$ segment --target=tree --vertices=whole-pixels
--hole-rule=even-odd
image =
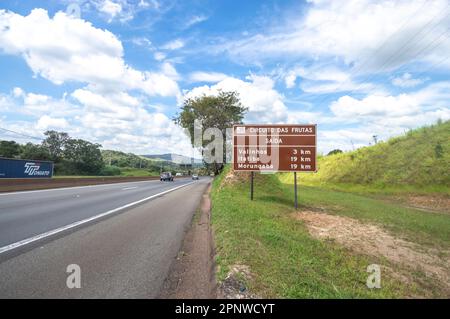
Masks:
[[[336,154],[343,153],[343,151],[339,149],[335,149],[331,151],[327,154],[327,156]]]
[[[46,137],[42,144],[48,151],[52,160],[56,162],[60,161],[62,159],[65,148],[67,142],[70,138],[68,134],[63,132],[59,132],[51,130],[44,133]]]
[[[14,141],[0,141],[0,156],[9,158],[13,158],[20,154],[20,145]]]
[[[50,160],[51,156],[47,148],[42,145],[30,143],[21,146],[20,158],[24,159],[43,160]]]
[[[90,174],[98,174],[104,166],[104,164],[100,149],[101,145],[92,143],[81,139],[69,139],[65,141],[65,146],[63,156],[65,161],[69,162],[80,172]]]
[[[175,123],[188,130],[190,134],[192,144],[195,148],[194,141],[194,121],[198,120],[202,121],[203,128],[218,128],[222,133],[224,142],[226,138],[226,129],[231,127],[235,124],[241,124],[247,109],[241,103],[237,92],[226,92],[220,91],[217,96],[208,96],[204,95],[200,97],[187,99],[184,102],[181,113],[174,119]],[[226,161],[225,143],[223,143],[223,163],[204,163],[213,169],[216,175]],[[211,141],[202,141],[201,149],[203,150]]]
[[[438,142],[435,146],[434,150],[435,152],[435,157],[438,158],[442,158],[443,156],[443,148],[440,142]]]

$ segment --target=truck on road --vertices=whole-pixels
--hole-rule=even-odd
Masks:
[[[54,167],[54,163],[49,161],[31,160],[16,159],[6,158],[0,157],[0,178],[51,178],[53,175]]]

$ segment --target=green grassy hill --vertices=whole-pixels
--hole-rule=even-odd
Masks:
[[[405,135],[392,138],[385,142],[381,142],[373,146],[364,147],[354,151],[320,157],[318,163],[319,169],[317,174],[301,174],[300,181],[305,184],[315,185],[368,186],[380,189],[387,189],[391,188],[448,192],[450,181],[450,121],[446,121],[407,132]],[[286,182],[292,182],[293,174],[286,174],[281,178]]]

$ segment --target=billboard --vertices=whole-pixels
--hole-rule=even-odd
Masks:
[[[46,161],[13,159],[4,158],[0,158],[0,178],[51,178],[53,175],[53,170],[54,166],[53,162]]]
[[[316,147],[317,125],[264,125],[252,124],[250,125],[233,125],[233,166],[235,171],[264,171],[297,172],[317,172],[316,159]]]

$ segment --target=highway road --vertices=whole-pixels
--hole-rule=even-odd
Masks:
[[[197,181],[178,179],[173,182],[147,181],[46,190],[0,194],[0,298],[154,298],[158,296],[171,264],[179,250],[185,233],[211,178],[204,178]],[[81,271],[81,288],[68,289],[66,282],[68,277],[67,266],[77,264]]]

